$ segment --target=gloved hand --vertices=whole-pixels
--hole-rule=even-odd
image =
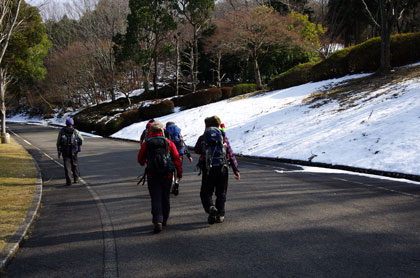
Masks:
[[[176,181],[173,185],[171,192],[171,194],[174,194],[172,195],[177,196],[179,193],[179,183]]]

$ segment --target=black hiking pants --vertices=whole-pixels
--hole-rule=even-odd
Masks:
[[[214,206],[213,197],[213,193],[215,193],[216,199],[215,206],[218,211],[218,216],[225,216],[225,207],[226,197],[228,185],[228,167],[213,167],[208,174],[206,170],[202,170],[202,182],[200,194],[201,200],[204,209],[208,214],[210,206]]]
[[[162,223],[166,223],[169,217],[170,209],[170,193],[172,182],[172,178],[157,176],[148,176],[147,179],[149,192],[151,199],[151,212],[153,217],[151,222],[156,223],[160,222]]]
[[[74,182],[78,181],[80,175],[77,154],[73,156],[63,156],[64,167],[65,173],[66,183],[67,185],[71,185],[73,180]]]

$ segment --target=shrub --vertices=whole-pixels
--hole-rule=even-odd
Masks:
[[[227,99],[231,97],[232,97],[232,91],[233,87],[223,87],[221,88],[222,94],[222,99]]]
[[[269,82],[268,87],[273,90],[278,89],[282,89],[306,83],[311,81],[311,72],[313,67],[316,63],[305,63],[297,66],[281,74],[277,77]]]
[[[314,64],[309,63],[299,65],[286,72],[281,74],[269,82],[270,89],[281,89],[313,81],[319,81],[343,76],[350,74],[364,72],[372,72],[377,70],[380,65],[380,38],[373,38],[358,45],[346,48],[338,51],[334,53],[324,61]],[[420,52],[417,50],[420,49],[420,33],[410,33],[406,34],[400,34],[391,36],[391,66],[400,66],[420,61]]]
[[[343,75],[351,73],[369,72],[373,72],[379,68],[380,64],[380,38],[373,38],[351,48],[346,58],[347,62],[347,71],[343,73]]]
[[[173,99],[175,105],[180,107],[187,108],[191,108],[200,106],[204,105],[221,100],[222,98],[222,93],[221,89],[215,88],[208,88],[210,89],[205,89],[195,92],[197,93],[192,93]]]
[[[391,66],[400,66],[413,63],[420,61],[420,52],[417,50],[420,49],[420,33],[409,33],[405,34],[396,35],[391,37]]]
[[[257,90],[257,86],[256,84],[244,83],[243,84],[239,84],[234,86],[232,90],[232,96],[236,96],[248,93],[253,92]]]
[[[335,52],[329,57],[325,60],[314,65],[311,71],[311,81],[318,81],[327,79],[334,78],[346,75],[348,73],[347,66],[347,60],[345,59],[347,55],[352,48],[350,47]]]
[[[222,90],[219,88],[208,88],[210,89],[203,90],[201,91],[203,95],[207,97],[209,101],[208,102],[207,104],[211,103],[216,102],[222,99],[222,94],[223,96]]]
[[[156,93],[153,89],[147,92],[145,92],[138,96],[132,97],[133,102],[138,102],[147,100],[160,99],[175,96],[176,90],[175,84],[171,84],[160,87]],[[191,91],[185,88],[184,88],[181,83],[178,91],[179,95],[184,95],[190,93]]]
[[[146,107],[142,107],[138,109],[138,119],[141,120],[146,120],[166,115],[172,113],[172,112],[174,108],[174,103],[170,100],[164,100],[162,101],[157,103],[151,104],[152,105]]]

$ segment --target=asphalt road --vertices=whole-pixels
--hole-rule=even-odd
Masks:
[[[57,158],[55,144],[59,130],[45,127],[13,124],[8,127],[18,135],[18,139],[32,154],[40,165],[44,182],[44,191],[41,210],[30,237],[22,246],[14,259],[6,269],[5,277],[247,277],[420,277],[420,185],[352,175],[299,172],[297,166],[255,159],[239,159],[241,181],[237,181],[230,175],[225,224],[207,225],[207,217],[201,206],[199,195],[201,177],[197,176],[194,165],[184,161],[184,177],[180,186],[180,195],[171,199],[171,217],[165,230],[156,236],[152,232],[150,201],[146,186],[136,186],[137,177],[142,171],[136,161],[139,143],[87,137],[80,156],[81,173],[84,183],[65,187],[64,171]]]

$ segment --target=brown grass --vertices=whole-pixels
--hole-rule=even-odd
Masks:
[[[313,93],[302,101],[304,104],[308,104],[312,108],[317,108],[329,103],[331,101],[336,101],[339,103],[340,107],[339,111],[352,107],[357,100],[361,99],[365,99],[365,101],[378,97],[384,94],[389,94],[395,97],[399,97],[393,93],[391,88],[387,89],[385,86],[393,85],[399,82],[415,78],[420,78],[420,66],[413,66],[415,67],[400,68],[389,74],[381,76],[376,74],[362,78],[348,80],[332,88],[325,88],[321,91],[318,91]],[[372,93],[380,88],[384,89],[381,93],[373,94]]]
[[[12,236],[23,221],[26,215],[27,211],[31,204],[35,189],[36,177],[36,170],[31,158],[24,148],[11,139],[11,144],[0,144],[0,250],[4,247],[8,239]]]

